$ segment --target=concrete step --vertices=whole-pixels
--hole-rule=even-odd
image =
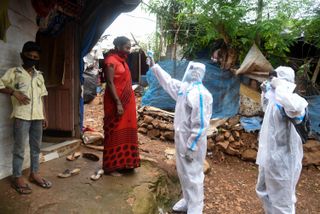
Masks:
[[[78,139],[71,139],[69,140],[63,141],[59,143],[45,142],[43,142],[41,147],[40,162],[45,162],[61,157],[65,156],[79,149],[82,140]]]

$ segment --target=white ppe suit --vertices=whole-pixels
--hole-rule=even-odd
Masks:
[[[267,99],[269,102],[261,102],[268,106],[264,106],[265,112],[264,118],[260,132],[259,141],[259,146],[257,158],[257,163],[259,166],[259,172],[256,190],[258,196],[263,202],[265,213],[270,214],[294,214],[296,198],[295,193],[296,185],[299,179],[302,167],[303,150],[301,138],[300,137],[291,121],[286,117],[283,111],[290,117],[301,122],[305,114],[305,109],[308,104],[306,100],[293,92],[295,88],[294,79],[294,71],[289,67],[280,66],[276,70],[277,76],[272,79],[270,83],[271,87],[267,92],[262,93],[263,99]]]
[[[182,81],[175,80],[157,64],[151,68],[160,84],[169,95],[176,101],[174,122],[176,155],[176,166],[182,190],[183,197],[173,208],[174,211],[187,211],[188,214],[201,214],[203,209],[204,202],[203,201],[204,197],[203,186],[204,179],[203,166],[206,154],[207,146],[207,140],[206,131],[209,125],[212,112],[212,94],[203,86],[202,82],[205,72],[205,64],[190,61]],[[193,157],[193,161],[188,161],[186,158],[186,153],[191,152]]]

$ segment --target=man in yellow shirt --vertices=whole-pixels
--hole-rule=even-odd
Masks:
[[[29,185],[26,183],[22,177],[22,167],[24,159],[24,151],[25,145],[29,140],[30,152],[30,162],[31,160],[29,181],[38,185],[44,188],[50,188],[52,183],[40,176],[38,172],[39,170],[39,161],[40,147],[42,140],[42,129],[48,127],[43,104],[43,96],[47,96],[47,92],[42,74],[36,68],[39,63],[41,49],[35,42],[29,41],[24,44],[21,55],[23,65],[19,67],[15,67],[8,70],[6,72],[0,79],[0,93],[11,95],[13,109],[11,117],[14,119],[14,130],[13,134],[14,138],[12,167],[13,171],[12,187],[22,194],[30,194],[32,191]]]

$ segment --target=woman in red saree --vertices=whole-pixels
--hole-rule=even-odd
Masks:
[[[134,93],[132,89],[132,83],[130,71],[126,61],[127,56],[130,52],[131,44],[129,39],[125,37],[117,37],[114,41],[115,48],[107,53],[104,60],[104,72],[106,79],[106,91],[104,97],[104,127],[105,137],[103,157],[103,168],[105,173],[122,172],[133,171],[133,169],[140,166],[140,160],[138,148],[137,135],[136,106]]]

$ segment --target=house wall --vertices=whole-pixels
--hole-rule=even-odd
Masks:
[[[20,57],[20,53],[23,45],[26,41],[35,40],[36,33],[38,29],[36,23],[36,14],[31,5],[31,1],[10,0],[9,3],[8,13],[11,25],[7,31],[6,35],[7,41],[5,42],[0,39],[0,76],[2,76],[8,68],[21,65]],[[11,173],[11,168],[12,154],[11,154],[13,142],[12,131],[12,120],[10,119],[11,109],[11,103],[9,95],[0,94],[0,165],[0,179],[10,175]],[[26,146],[27,150],[25,152],[25,161],[24,168],[29,167],[29,157],[28,146]]]

